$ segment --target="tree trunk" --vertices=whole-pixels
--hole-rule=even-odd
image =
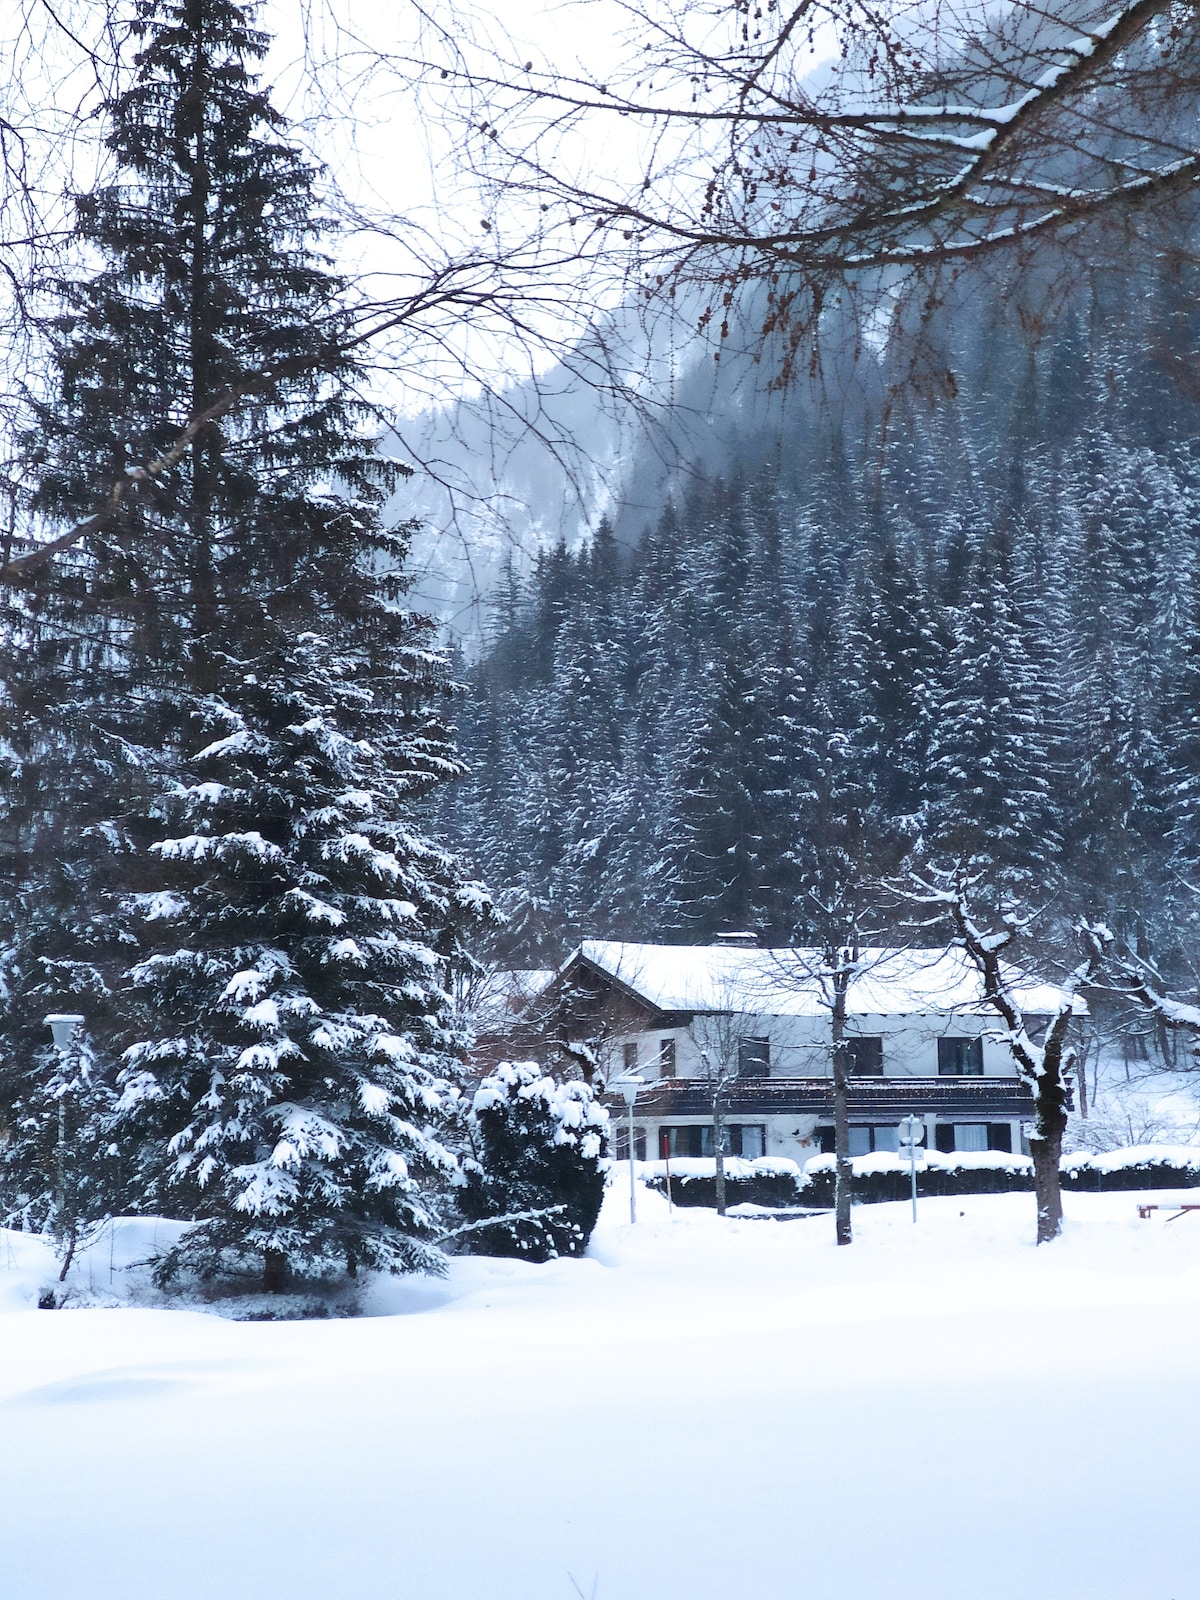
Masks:
[[[281,1293],[285,1289],[287,1281],[287,1266],[285,1254],[280,1250],[267,1249],[264,1254],[263,1289],[266,1293]]]
[[[1063,1074],[1062,1038],[1056,1037],[1048,1042],[1044,1060],[1044,1069],[1035,1089],[1035,1124],[1030,1146],[1034,1167],[1034,1178],[1037,1207],[1037,1244],[1049,1242],[1061,1235],[1063,1220],[1060,1167],[1063,1139],[1067,1126],[1068,1089]]]
[[[835,1047],[833,1061],[833,1108],[835,1135],[835,1217],[836,1243],[840,1246],[852,1243],[851,1203],[852,1177],[852,1166],[849,1148],[849,1133],[847,1091],[846,1053],[840,1045]]]
[[[852,1244],[851,1200],[852,1168],[849,1147],[848,1099],[849,1053],[845,1047],[846,989],[848,982],[839,973],[835,980],[832,1016],[832,1047],[833,1109],[835,1136],[835,1220],[836,1242],[839,1246]]]
[[[720,1091],[714,1101],[713,1124],[714,1134],[715,1182],[715,1197],[717,1214],[723,1217],[726,1213],[726,1196],[724,1158],[725,1136],[725,1120],[722,1094]]]
[[[1030,1140],[1037,1206],[1037,1245],[1049,1242],[1061,1235],[1063,1221],[1060,1168],[1063,1139],[1068,1123],[1068,1075],[1071,1068],[1071,1058],[1066,1049],[1066,1038],[1071,1012],[1064,1012],[1052,1025],[1043,1050],[1042,1070],[1034,1086],[1035,1120],[1033,1135]]]
[[[1037,1245],[1049,1242],[1061,1235],[1063,1219],[1059,1162],[1062,1150],[1062,1132],[1056,1136],[1034,1137],[1029,1141],[1034,1167],[1034,1181],[1037,1206]]]

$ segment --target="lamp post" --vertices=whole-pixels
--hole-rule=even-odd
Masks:
[[[915,1115],[908,1115],[899,1123],[899,1147],[902,1154],[907,1153],[910,1166],[912,1218],[914,1225],[917,1220],[917,1163],[918,1147],[926,1132],[923,1120]]]
[[[619,1091],[624,1099],[628,1114],[628,1144],[630,1183],[630,1222],[636,1223],[634,1124],[634,1107],[637,1093],[645,1081],[639,1077],[625,1076],[614,1081],[610,1087]]]
[[[43,1021],[50,1027],[54,1046],[63,1058],[63,1070],[65,1075],[67,1053],[85,1019],[83,1015],[72,1013],[54,1013],[46,1016]],[[60,1093],[58,1103],[58,1117],[56,1163],[57,1206],[60,1227],[66,1206],[65,1161],[66,1127],[66,1093]]]

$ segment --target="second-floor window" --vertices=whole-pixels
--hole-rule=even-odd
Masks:
[[[623,1046],[623,1070],[627,1074],[636,1072],[638,1065],[638,1042],[626,1042]]]
[[[856,1076],[883,1076],[883,1041],[881,1036],[861,1036],[845,1040],[845,1046],[849,1056],[849,1071]]]
[[[674,1078],[676,1074],[676,1063],[675,1040],[671,1038],[660,1039],[659,1048],[659,1072],[661,1078]]]
[[[769,1075],[770,1065],[770,1048],[769,1039],[762,1037],[744,1037],[738,1040],[738,1070],[739,1076],[761,1077]]]
[[[938,1076],[964,1076],[983,1075],[982,1039],[977,1038],[942,1037],[938,1039]]]

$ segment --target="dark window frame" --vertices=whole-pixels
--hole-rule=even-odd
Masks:
[[[938,1038],[938,1077],[983,1076],[983,1041],[981,1037],[946,1035]]]
[[[883,1035],[858,1035],[844,1039],[844,1045],[850,1058],[848,1070],[852,1075],[862,1077],[884,1077]],[[862,1064],[865,1057],[868,1062],[867,1066]]]
[[[770,1075],[770,1039],[766,1036],[744,1036],[738,1039],[737,1068],[739,1077],[763,1077]]]

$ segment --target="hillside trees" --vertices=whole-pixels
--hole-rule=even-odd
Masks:
[[[588,933],[633,938],[703,938],[748,924],[776,943],[794,931],[801,867],[810,874],[828,838],[861,811],[857,845],[873,856],[863,881],[896,872],[911,849],[950,865],[962,852],[1005,890],[1077,915],[1090,910],[1170,964],[1180,961],[1193,884],[1194,682],[1199,467],[1192,449],[1152,437],[1120,386],[1107,395],[1099,449],[1094,410],[1072,432],[1056,411],[1023,442],[1004,402],[1012,375],[990,364],[986,303],[956,325],[964,349],[977,341],[978,364],[965,362],[962,403],[928,414],[914,407],[910,428],[847,435],[817,406],[801,409],[781,462],[767,437],[742,444],[740,477],[693,483],[631,551],[606,600],[609,697],[595,738],[582,699],[571,738],[584,750],[616,746],[623,838],[620,855],[625,902],[604,891]],[[565,662],[563,611],[589,603],[585,558],[564,552],[530,579],[531,591],[504,643],[472,670],[481,695],[503,685],[520,788],[530,783],[550,731],[543,714]],[[499,781],[467,713],[463,739],[477,775],[456,796],[455,834],[503,890],[507,862],[518,861],[536,894],[547,818],[571,835],[564,790],[540,787],[535,828],[516,803],[499,819],[479,801]],[[1131,361],[1142,337],[1105,326],[1074,353],[1084,384]],[[1060,356],[1052,345],[1038,351],[1024,402],[1041,416]],[[1140,733],[1103,752],[1105,695]],[[888,927],[888,901],[868,892],[863,911],[872,927]],[[720,585],[738,548],[739,583]],[[558,953],[569,947],[574,926],[559,923]],[[1117,469],[1112,493],[1104,492],[1105,462]],[[838,448],[842,466],[813,468]],[[519,933],[508,948],[523,961]],[[600,876],[612,884],[615,856]]]
[[[78,924],[116,928],[96,983],[105,996],[101,1046],[122,1056],[115,1130],[135,1158],[129,1201],[197,1219],[165,1270],[257,1261],[272,1289],[291,1271],[428,1266],[429,1205],[421,1179],[452,1164],[438,1127],[459,1047],[448,990],[465,928],[484,904],[455,861],[412,827],[413,803],[457,770],[440,708],[445,672],[425,621],[402,605],[408,530],[385,527],[379,510],[398,469],[370,450],[340,283],[315,251],[314,170],[296,154],[252,69],[267,45],[236,0],[145,0],[139,11],[140,54],[132,84],[108,108],[115,181],[80,202],[80,226],[101,270],[65,291],[56,351],[61,393],[39,414],[40,510],[60,524],[83,517],[88,535],[65,546],[73,582],[52,584],[58,657],[74,662],[63,719],[79,741],[63,740],[46,678],[26,700],[41,716],[32,768],[75,760],[89,773],[96,814],[80,816],[69,791],[7,823],[11,838],[33,843],[28,896],[36,898],[45,838],[58,838],[75,896],[40,936],[69,967]],[[118,477],[132,488],[89,522],[98,484]],[[151,477],[130,477],[130,463],[167,462]],[[91,871],[95,856],[119,865]]]

